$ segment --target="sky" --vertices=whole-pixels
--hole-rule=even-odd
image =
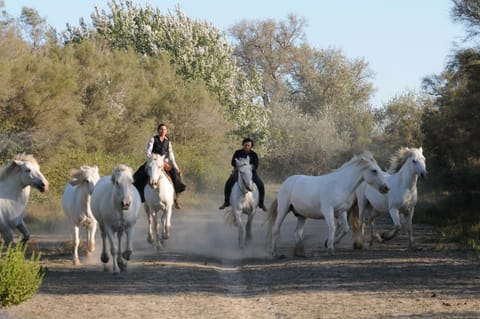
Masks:
[[[308,24],[305,30],[307,43],[318,49],[340,49],[348,59],[365,59],[373,73],[373,84],[376,90],[372,100],[374,106],[379,107],[394,97],[410,91],[419,92],[423,77],[439,74],[445,69],[446,64],[454,49],[461,47],[466,31],[463,25],[453,22],[451,16],[452,0],[252,0],[134,0],[136,4],[145,7],[146,3],[166,14],[178,4],[187,17],[209,22],[222,31],[226,31],[235,24],[243,20],[258,20],[273,19],[277,21],[286,21],[288,15],[292,13],[304,18]],[[90,16],[96,6],[109,13],[108,0],[4,0],[5,9],[10,15],[19,18],[22,6],[36,9],[41,17],[46,19],[47,23],[56,28],[58,32],[65,30],[67,23],[74,26],[79,26],[79,19],[83,17],[86,23],[91,24]]]

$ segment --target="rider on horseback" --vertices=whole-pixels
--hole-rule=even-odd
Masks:
[[[250,162],[253,166],[253,180],[257,186],[259,193],[259,200],[258,207],[265,211],[267,210],[264,204],[265,191],[263,182],[262,181],[256,172],[259,164],[259,160],[257,154],[252,150],[254,143],[251,138],[245,138],[242,142],[243,148],[236,150],[231,159],[231,164],[234,168],[234,169],[225,184],[224,193],[224,203],[218,209],[223,209],[230,206],[230,196],[232,188],[236,181],[237,177],[236,168],[235,170],[236,164],[235,159],[245,158],[249,157]]]
[[[166,159],[165,168],[172,180],[176,195],[174,204],[177,209],[181,208],[178,199],[179,194],[185,190],[186,186],[181,179],[181,171],[176,162],[171,142],[166,135],[167,133],[167,126],[164,124],[159,124],[157,128],[158,135],[150,137],[146,149],[146,156],[150,157],[154,154],[164,155]],[[134,173],[134,184],[138,190],[141,196],[142,202],[145,202],[144,193],[144,189],[148,177],[145,171],[145,163]]]

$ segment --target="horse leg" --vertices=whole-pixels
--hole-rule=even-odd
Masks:
[[[285,258],[285,256],[283,255],[278,255],[278,250],[277,246],[279,240],[280,228],[286,216],[289,211],[288,209],[288,205],[285,203],[280,204],[278,201],[276,211],[277,215],[274,223],[272,227],[272,256],[275,258]]]
[[[340,226],[336,236],[335,239],[335,244],[338,244],[343,237],[348,233],[350,229],[347,218],[347,212],[345,211],[343,212],[342,212],[339,218],[340,221],[339,226]]]
[[[146,204],[144,206],[147,217],[148,227],[147,243],[148,242],[151,244],[153,244],[153,228],[152,230],[153,218],[152,213],[150,210],[149,206]]]
[[[122,251],[122,239],[124,232],[123,228],[117,232],[118,247],[117,252],[117,263],[121,272],[125,272],[127,269],[127,263],[124,256],[126,256],[130,259],[130,254],[127,253],[128,249],[128,248],[124,251]]]
[[[80,242],[80,236],[79,231],[80,233],[79,227],[80,226],[76,225],[74,227],[74,239],[73,258],[73,264],[76,265],[80,265],[80,262],[78,253],[78,249]]]
[[[245,239],[246,227],[242,221],[242,211],[236,210],[234,211],[235,217],[236,221],[237,219],[238,235],[238,243],[240,248],[243,249],[245,246]]]
[[[118,242],[116,241],[117,237],[116,234],[111,227],[107,227],[106,229],[106,233],[110,246],[110,251],[112,258],[112,271],[115,275],[119,273],[118,262]]]
[[[160,232],[161,223],[159,221],[159,212],[154,212],[152,215],[152,227],[155,231],[155,245],[157,249],[157,250],[161,250],[163,247],[162,239],[162,235]]]
[[[131,259],[130,258],[133,252],[133,244],[134,232],[134,227],[132,226],[126,228],[126,249],[123,251],[122,256],[125,260],[124,265],[122,269],[122,271],[126,271],[127,267],[127,261]]]
[[[382,233],[381,237],[383,241],[390,240],[393,238],[397,235],[401,228],[400,222],[399,211],[397,208],[390,208],[389,212],[391,217],[394,224],[394,228],[391,231]]]
[[[162,218],[163,219],[162,224],[164,225],[163,234],[163,239],[169,239],[170,235],[171,222],[172,210],[172,206],[170,205],[171,206],[167,206],[167,209]],[[166,214],[166,218],[165,216]]]
[[[294,252],[295,256],[300,257],[306,257],[305,251],[304,248],[303,236],[304,226],[306,222],[306,218],[302,216],[298,215],[297,218],[297,223],[296,228],[294,233],[296,245],[295,246]]]
[[[248,218],[246,226],[246,239],[247,243],[252,240],[252,227],[253,219],[255,215],[255,210],[253,210],[249,215],[248,213]]]
[[[107,262],[108,264],[109,258],[107,251],[106,243],[107,239],[107,233],[106,235],[105,225],[101,224],[100,223],[100,228],[102,240],[102,246],[101,261],[103,262],[104,266],[104,271],[108,271]]]
[[[87,242],[88,240],[87,256],[89,256],[94,252],[95,248],[95,237],[97,226],[98,225],[96,220],[94,218],[89,226],[87,226]]]
[[[17,224],[17,228],[21,233],[23,237],[21,241],[23,245],[24,244],[30,239],[30,234],[24,223],[23,218],[21,222],[18,226]]]
[[[326,210],[324,215],[325,217],[325,221],[327,225],[329,233],[328,238],[325,243],[326,246],[328,251],[329,255],[334,255],[335,253],[334,248],[335,238],[335,234],[336,228],[334,215],[333,208],[332,209],[331,207]]]
[[[408,212],[407,222],[408,224],[408,231],[409,245],[409,249],[414,250],[416,249],[416,247],[413,235],[413,218],[414,210],[412,207]]]

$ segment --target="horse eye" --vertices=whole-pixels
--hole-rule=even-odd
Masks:
[[[27,168],[26,171],[28,173],[32,172],[31,171],[31,169]]]
[[[378,170],[376,169],[372,169],[372,172],[375,174],[379,173],[378,172]]]
[[[415,164],[417,161],[414,159],[412,159],[412,162]]]

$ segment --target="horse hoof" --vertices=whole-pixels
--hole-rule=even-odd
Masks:
[[[154,242],[152,237],[148,236],[147,238],[147,242],[151,244],[155,243]]]
[[[131,260],[130,259],[132,252],[131,250],[127,250],[122,253],[122,257],[127,260]]]
[[[354,242],[353,244],[353,248],[356,249],[360,250],[363,249],[363,245],[362,243]]]
[[[299,248],[295,248],[294,253],[295,256],[298,257],[306,258],[306,255],[303,247]]]
[[[328,246],[328,240],[329,239],[325,240],[324,245],[325,248],[329,247]]]
[[[101,257],[101,261],[104,263],[108,263],[109,259],[108,255],[106,254],[102,254]]]
[[[80,261],[79,258],[74,258],[73,261],[73,265],[75,266],[79,266],[80,265]]]

